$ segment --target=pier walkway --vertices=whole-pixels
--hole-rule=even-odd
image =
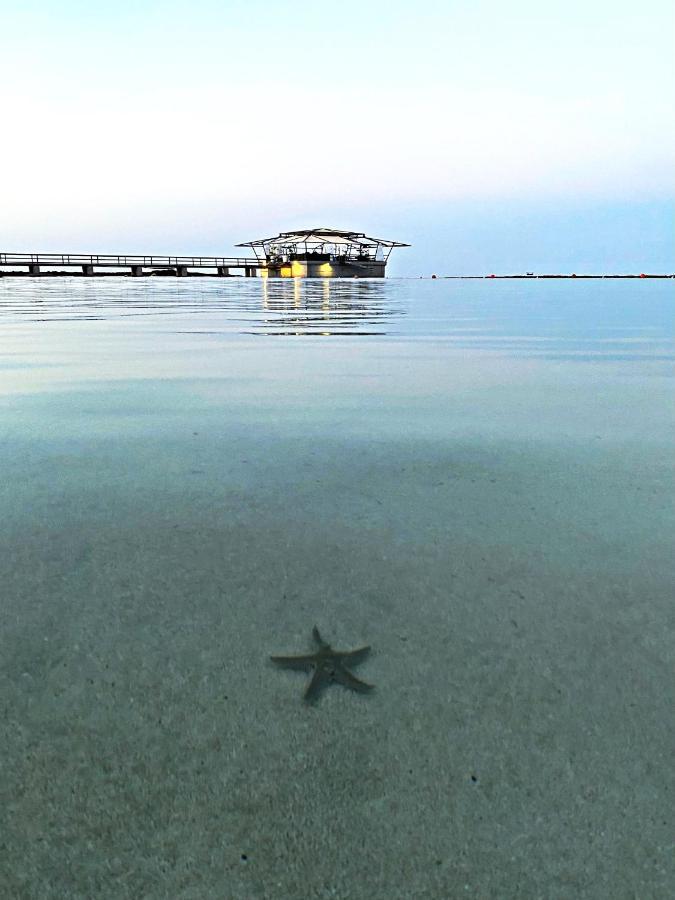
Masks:
[[[217,276],[229,276],[231,269],[243,270],[243,274],[248,277],[254,277],[262,264],[257,259],[240,257],[235,258],[221,257],[144,255],[27,253],[0,252],[0,275],[8,268],[27,267],[29,275],[73,274],[62,270],[66,268],[78,268],[83,275],[94,276],[96,268],[127,269],[133,277],[158,273],[185,276],[192,274],[190,270],[214,269]]]

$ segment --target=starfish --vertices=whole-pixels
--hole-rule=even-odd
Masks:
[[[311,632],[318,646],[317,653],[295,656],[270,656],[271,660],[287,668],[300,669],[314,668],[314,672],[304,694],[304,700],[310,702],[316,698],[325,683],[336,681],[355,691],[366,692],[372,690],[374,686],[358,679],[344,666],[345,659],[357,664],[370,650],[370,646],[366,646],[350,651],[341,651],[335,650],[323,640],[316,625]]]

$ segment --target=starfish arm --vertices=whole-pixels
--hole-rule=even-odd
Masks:
[[[366,692],[374,689],[374,685],[365,682],[357,678],[340,663],[335,666],[334,675],[335,679],[345,686],[355,691],[362,692]]]
[[[319,666],[317,666],[307,687],[304,693],[304,700],[310,702],[317,697],[326,679],[326,672]]]
[[[359,662],[370,652],[371,648],[370,646],[365,646],[355,650],[342,652],[343,651],[336,651],[336,655],[342,659],[346,659],[355,662]]]
[[[316,642],[322,647],[327,647],[329,646],[322,638],[317,627],[318,626],[314,626],[312,630],[312,634]]]
[[[287,668],[302,669],[306,669],[307,667],[316,663],[316,656],[312,654],[313,655],[287,656],[270,656],[270,659],[274,662]]]

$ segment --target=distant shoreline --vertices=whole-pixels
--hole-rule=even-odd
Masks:
[[[451,279],[522,279],[526,280],[539,279],[641,279],[649,278],[670,279],[675,278],[675,274],[649,274],[645,273],[635,274],[575,274],[536,274],[498,275],[494,274],[486,275],[461,275],[423,276],[423,277]]]

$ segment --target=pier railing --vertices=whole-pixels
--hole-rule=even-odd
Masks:
[[[134,266],[141,266],[145,268],[170,268],[182,266],[193,268],[215,268],[219,267],[240,268],[259,268],[261,264],[257,259],[240,257],[234,258],[210,256],[179,256],[128,254],[122,255],[110,254],[32,253],[0,252],[0,265],[77,266],[101,266],[127,268]]]

